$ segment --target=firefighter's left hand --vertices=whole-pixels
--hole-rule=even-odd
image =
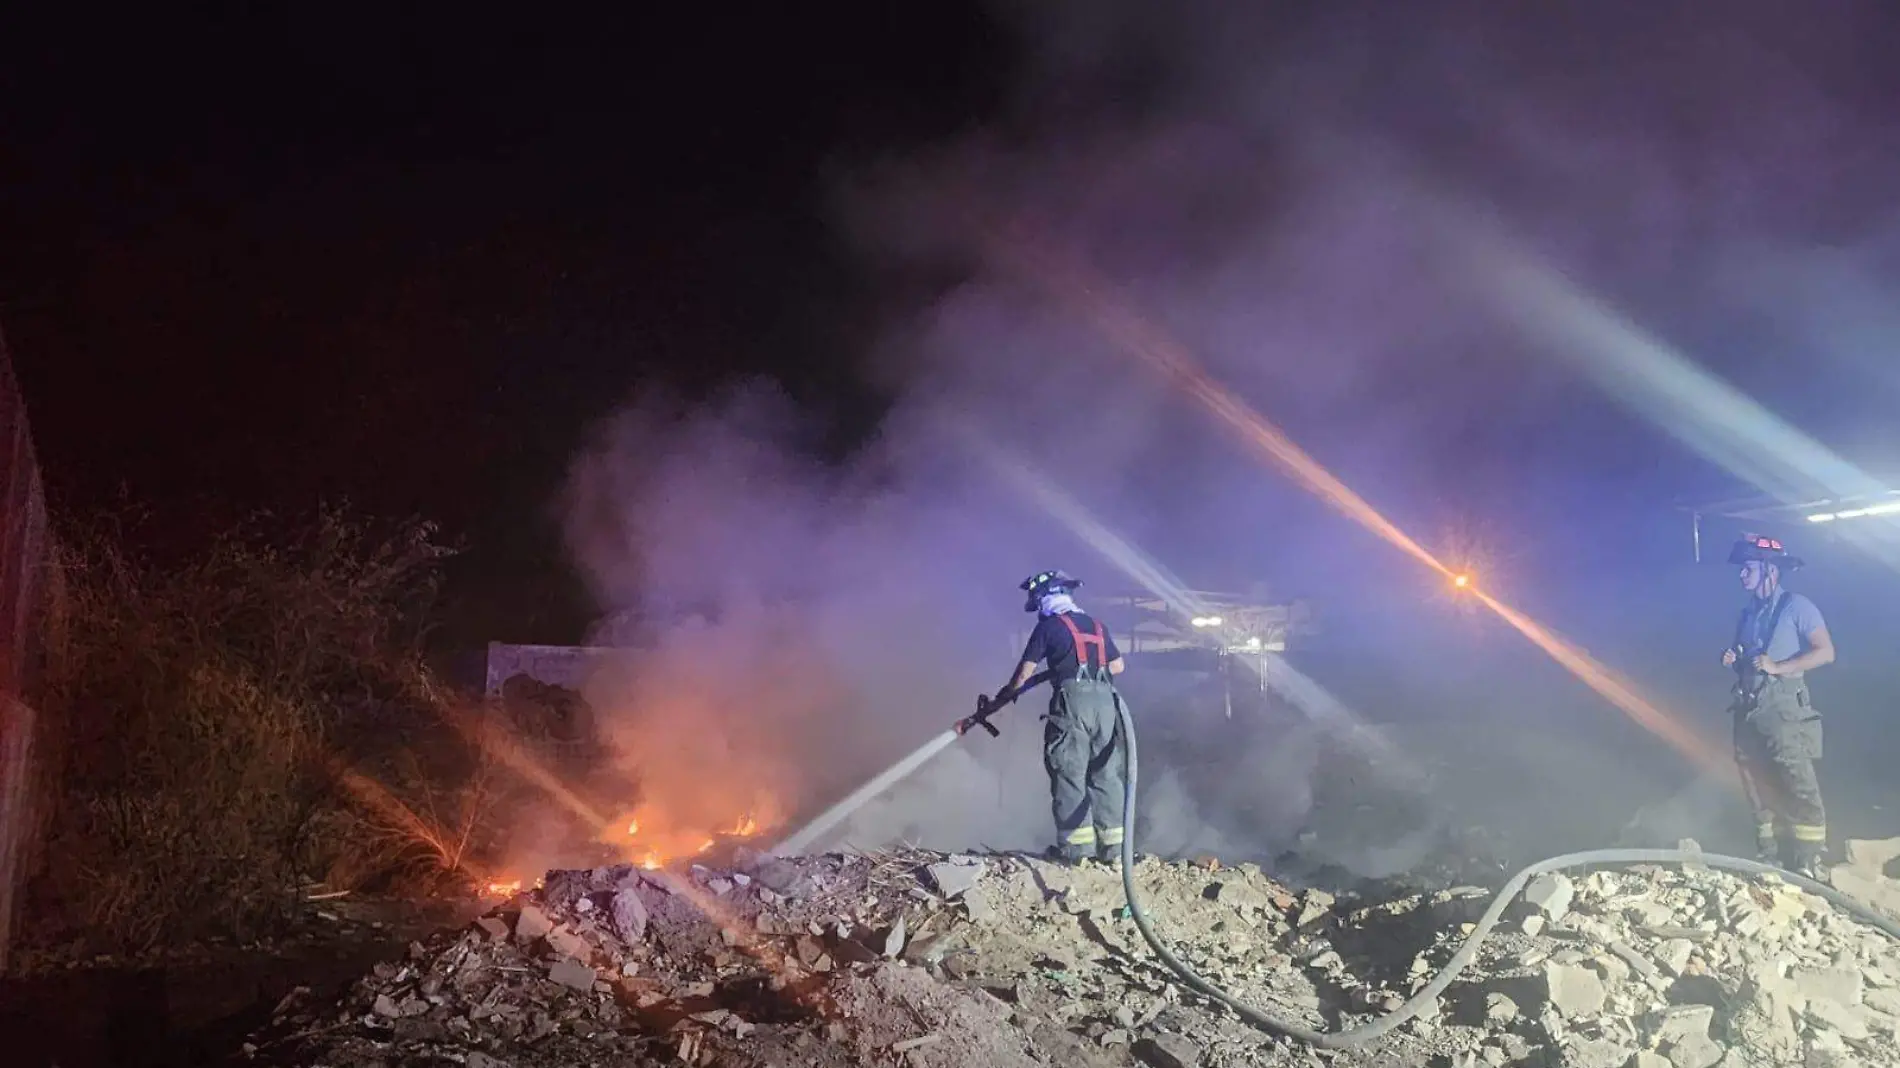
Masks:
[[[1764,654],[1756,657],[1754,661],[1754,666],[1756,670],[1765,675],[1774,676],[1781,674],[1780,665]]]

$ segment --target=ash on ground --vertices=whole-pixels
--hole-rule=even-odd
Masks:
[[[438,1066],[929,1066],[1521,1065],[1704,1068],[1786,1064],[1900,1066],[1900,941],[1775,878],[1746,879],[1703,868],[1644,866],[1536,878],[1459,978],[1428,1011],[1363,1049],[1321,1052],[1249,1027],[1229,1010],[1183,988],[1150,952],[1127,914],[1118,871],[1100,866],[1064,867],[1021,855],[972,856],[909,852],[776,859],[742,856],[729,868],[650,873],[627,867],[549,872],[542,886],[458,931],[441,934],[360,980],[340,1004],[285,1003],[245,1050],[254,1063],[396,1068]],[[1492,896],[1488,888],[1361,884],[1342,892],[1292,887],[1254,866],[1141,859],[1133,874],[1158,931],[1193,968],[1258,1008],[1309,1028],[1336,1031],[1387,1013],[1426,984],[1461,945]],[[1891,911],[1900,903],[1900,888],[1881,873],[1900,853],[1897,841],[1852,844],[1844,882]]]

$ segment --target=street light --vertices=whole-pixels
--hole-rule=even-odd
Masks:
[[[1823,523],[1863,517],[1900,514],[1900,501],[1893,501],[1864,507],[1847,509],[1838,511],[1809,514],[1804,518],[1811,523]]]

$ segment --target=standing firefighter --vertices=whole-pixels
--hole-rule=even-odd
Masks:
[[[1044,757],[1051,784],[1058,857],[1073,862],[1095,855],[1110,862],[1118,857],[1124,834],[1124,739],[1118,714],[1120,698],[1110,678],[1126,667],[1115,642],[1101,623],[1078,609],[1071,593],[1081,582],[1059,570],[1036,573],[1020,585],[1027,595],[1025,610],[1039,615],[1012,680],[997,697],[999,701],[1019,690],[1046,660],[1052,693],[1045,729]]]
[[[1826,814],[1814,763],[1822,756],[1822,722],[1813,706],[1805,677],[1807,672],[1835,661],[1834,647],[1820,611],[1808,597],[1782,589],[1782,579],[1803,565],[1775,539],[1752,535],[1735,544],[1728,561],[1740,568],[1740,584],[1752,597],[1739,619],[1734,643],[1724,652],[1723,663],[1735,669],[1734,733],[1736,762],[1757,821],[1757,848],[1762,859],[1819,878],[1827,839]]]

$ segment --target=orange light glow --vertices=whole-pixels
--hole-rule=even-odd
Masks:
[[[504,882],[499,881],[489,883],[487,889],[489,894],[500,896],[512,895],[519,892],[523,886],[521,880],[517,879]]]
[[[1460,589],[1467,588],[1470,584],[1470,577],[1465,574],[1458,574],[1453,579],[1453,585]]]
[[[745,839],[758,835],[764,828],[760,813],[772,814],[777,810],[769,800],[753,797],[753,807],[736,816],[722,815],[717,819],[690,816],[660,803],[643,803],[636,811],[620,813],[599,836],[600,841],[622,851],[629,861],[649,870],[658,869],[678,859],[702,855],[716,848],[722,840]],[[691,806],[693,810],[702,811],[710,806],[702,802]]]

